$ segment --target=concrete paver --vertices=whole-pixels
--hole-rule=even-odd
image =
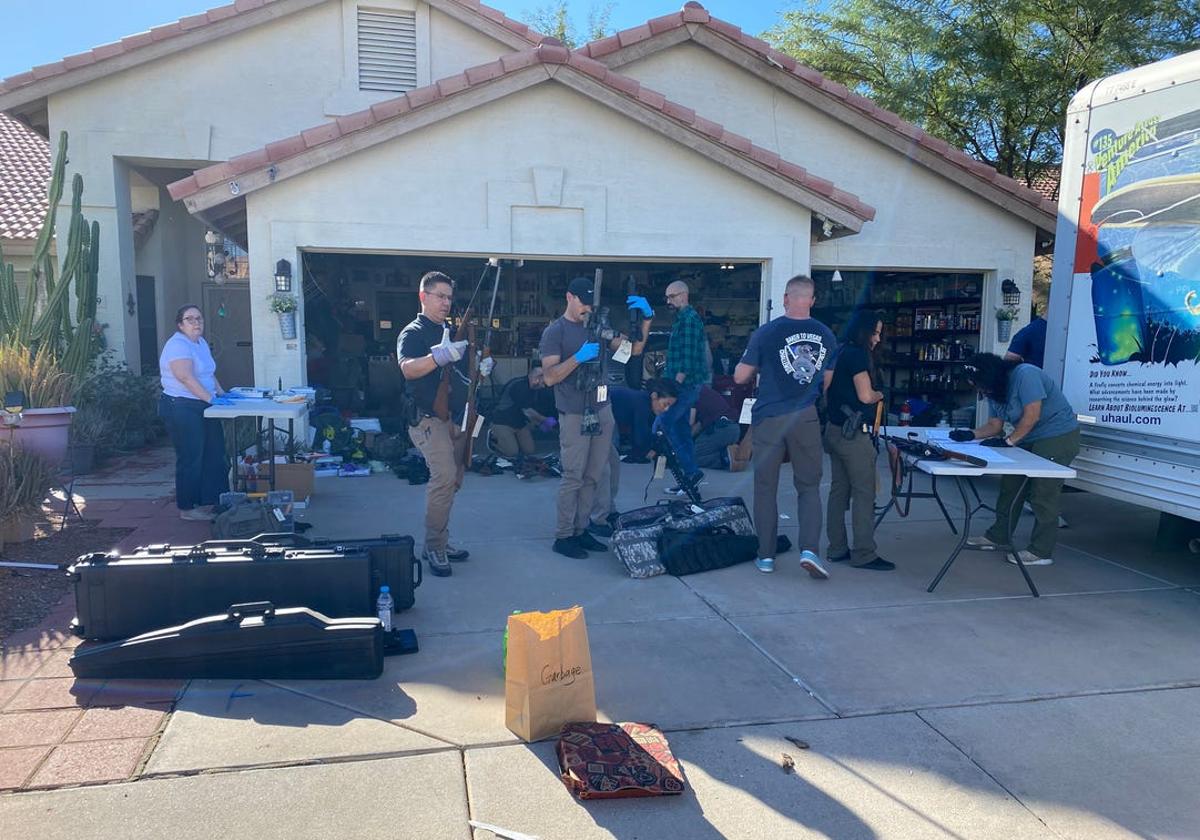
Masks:
[[[15,789],[22,787],[51,750],[51,746],[33,746],[29,747],[7,748],[0,749],[0,790]],[[0,810],[2,810],[4,800],[0,798]]]
[[[1200,597],[1180,589],[1147,592],[975,601],[920,607],[851,610],[797,615],[784,623],[774,616],[742,616],[735,621],[805,681],[839,712],[853,714],[1152,687],[1200,684]]]
[[[39,711],[13,712],[0,715],[0,747],[13,747],[57,744],[68,733],[84,713],[78,709],[58,709]]]
[[[40,840],[79,840],[84,825],[88,837],[120,837],[129,840],[210,840],[215,837],[295,840],[299,837],[343,837],[358,840],[425,840],[468,836],[466,799],[460,753],[453,751],[422,756],[265,770],[211,774],[0,797],[0,823],[11,837],[36,837]]]
[[[919,713],[1016,796],[1060,836],[1085,840],[1105,836],[1200,837],[1200,798],[1196,794],[1196,781],[1200,776],[1200,733],[1193,724],[1200,716],[1200,689],[1180,689],[966,708],[929,710]]]
[[[682,796],[631,800],[576,802],[559,779],[553,744],[468,750],[465,763],[473,813],[478,820],[545,838],[583,839],[680,837],[695,840],[779,837],[884,838],[1050,838],[1052,833],[952,745],[912,714],[861,719],[816,721],[782,725],[670,733],[671,750],[683,764],[688,789]],[[785,752],[795,760],[795,773],[785,773],[780,763]],[[805,740],[812,748],[800,751],[785,736]],[[521,778],[521,796],[513,795],[513,777]],[[478,840],[491,840],[491,832],[477,831]]]
[[[120,781],[128,778],[150,746],[148,739],[141,738],[96,741],[89,743],[68,743],[56,746],[28,783],[29,787],[48,787],[110,781]]]
[[[175,710],[147,767],[149,775],[216,768],[245,767],[286,762],[427,751],[447,748],[447,744],[395,725],[262,682],[194,680]]]

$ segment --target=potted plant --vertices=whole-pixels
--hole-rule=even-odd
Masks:
[[[0,444],[0,542],[22,542],[33,538],[34,524],[56,475],[56,464],[27,448]]]
[[[61,463],[66,456],[69,428],[76,408],[71,404],[75,385],[74,378],[63,370],[50,350],[44,347],[32,353],[25,345],[13,340],[0,341],[0,393],[3,397],[5,408],[16,417],[16,422],[5,425],[11,444],[39,453],[54,463]]]
[[[68,462],[73,475],[85,475],[92,471],[97,463],[102,447],[114,439],[116,431],[106,412],[95,404],[84,404],[78,408],[70,429],[70,440],[68,450]]]
[[[298,300],[294,295],[282,292],[275,292],[269,298],[269,304],[270,310],[278,315],[282,337],[286,340],[295,340],[297,335],[296,312],[298,308]]]
[[[1004,342],[1009,341],[1011,337],[1012,327],[1017,314],[1015,309],[1008,307],[998,307],[995,312],[997,323],[998,337],[999,341]]]

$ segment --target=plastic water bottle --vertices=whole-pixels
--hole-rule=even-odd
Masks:
[[[506,674],[507,658],[507,651],[509,632],[508,633],[507,621],[506,623],[502,646],[502,669]],[[522,610],[513,610],[511,614],[515,615],[520,614]]]
[[[380,594],[377,600],[377,613],[386,634],[392,632],[392,624],[394,604],[394,600],[390,593],[390,587],[386,585],[380,587]]]

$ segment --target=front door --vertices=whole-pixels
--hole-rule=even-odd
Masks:
[[[217,366],[216,375],[223,388],[254,385],[251,321],[250,310],[249,285],[243,283],[205,284],[203,288],[203,299],[205,322],[205,336],[210,345]]]

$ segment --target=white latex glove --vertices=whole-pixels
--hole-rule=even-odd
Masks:
[[[485,378],[490,377],[495,366],[495,359],[491,357],[484,357],[479,364],[479,371],[481,376]]]
[[[466,352],[468,345],[468,341],[451,341],[450,331],[444,331],[442,342],[431,349],[431,354],[439,367],[443,367],[461,360]]]

